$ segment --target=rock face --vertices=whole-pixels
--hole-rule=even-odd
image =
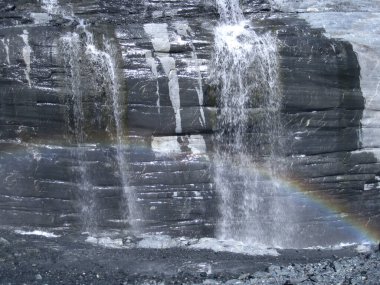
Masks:
[[[127,208],[139,217],[136,228],[145,231],[163,232],[174,235],[213,236],[219,215],[217,190],[214,182],[212,158],[214,146],[213,134],[217,131],[218,93],[208,77],[213,51],[213,29],[217,23],[218,15],[213,1],[202,0],[184,1],[63,1],[44,0],[33,3],[0,1],[0,73],[0,225],[81,227],[85,223],[91,224],[92,229],[126,227],[128,223],[125,218]],[[365,100],[374,89],[367,88],[369,80],[360,62],[365,52],[359,54],[359,62],[351,43],[326,37],[320,28],[313,28],[304,20],[292,14],[274,13],[268,1],[242,1],[244,11],[259,32],[271,31],[278,39],[281,85],[283,95],[282,120],[285,129],[286,155],[284,159],[287,170],[283,176],[303,190],[334,206],[336,211],[326,213],[302,198],[299,206],[308,209],[300,211],[297,222],[303,230],[299,234],[307,241],[298,245],[326,243],[342,240],[352,224],[340,224],[343,215],[375,231],[379,231],[379,203],[378,176],[380,166],[374,153],[368,147],[377,147],[377,137],[364,131],[369,116],[376,117],[376,107],[368,111]],[[78,60],[77,74],[61,40],[68,36],[78,38],[78,48],[83,51]],[[118,132],[114,103],[108,95],[112,90],[107,79],[112,75],[118,78],[117,97],[124,125],[123,132]],[[89,58],[91,53],[112,56],[116,72],[98,65]],[[341,227],[330,240],[320,231],[323,224]],[[128,171],[126,185],[120,166],[120,154],[124,157]],[[80,81],[81,98],[73,86]],[[121,153],[117,142],[128,142]],[[367,145],[365,136],[369,137],[372,143]],[[91,217],[92,221],[83,221],[84,217]]]

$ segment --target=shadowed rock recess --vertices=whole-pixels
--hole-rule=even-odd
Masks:
[[[166,1],[108,0],[0,1],[0,225],[38,227],[64,227],[95,232],[104,229],[130,229],[136,232],[165,233],[173,236],[214,237],[221,214],[219,193],[216,187],[213,159],[218,141],[214,136],[221,131],[218,122],[220,97],[220,89],[210,77],[214,48],[214,29],[218,24],[219,14],[213,0]],[[366,138],[378,143],[363,146],[362,120],[376,117],[376,107],[367,112],[363,91],[370,80],[361,76],[362,69],[351,42],[327,37],[323,30],[292,13],[280,13],[280,3],[274,10],[266,0],[241,0],[247,21],[257,34],[271,33],[277,43],[279,88],[282,95],[280,111],[282,134],[277,138],[282,147],[281,156],[276,163],[283,165],[277,181],[287,189],[279,199],[284,203],[295,200],[289,225],[297,237],[285,245],[296,247],[315,245],[329,245],[342,241],[358,241],[352,232],[355,224],[373,233],[380,230],[380,165],[375,154],[380,143],[374,132],[365,132]],[[247,131],[253,133],[262,113],[252,106]],[[259,218],[272,224],[273,217],[261,214]]]

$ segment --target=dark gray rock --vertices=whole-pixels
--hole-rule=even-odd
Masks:
[[[10,246],[10,242],[4,238],[0,237],[0,246],[2,247],[6,247]]]
[[[125,227],[122,180],[118,166],[113,114],[100,78],[94,76],[97,67],[87,63],[84,54],[81,68],[85,136],[81,149],[75,142],[74,102],[68,87],[68,79],[73,79],[64,65],[59,40],[68,33],[77,31],[81,18],[87,22],[99,49],[104,37],[116,46],[115,57],[121,78],[120,91],[129,145],[126,151],[129,184],[136,192],[137,206],[141,214],[141,223],[146,230],[179,235],[212,236],[218,217],[218,197],[214,182],[212,158],[216,128],[218,93],[208,80],[213,48],[213,30],[218,17],[213,1],[196,0],[190,1],[73,1],[63,0],[59,13],[35,3],[0,1],[0,224],[54,227],[58,226],[81,227],[81,167],[85,166],[97,211],[98,226],[108,228]],[[305,21],[292,14],[271,14],[271,10],[288,8],[292,11],[304,11],[312,6],[292,1],[290,7],[270,7],[268,0],[241,0],[245,12],[251,19],[257,32],[272,31],[278,39],[281,83],[283,98],[281,114],[284,131],[286,177],[317,195],[323,193],[324,198],[344,209],[345,215],[373,229],[379,229],[379,181],[380,166],[374,154],[362,149],[361,128],[363,124],[365,103],[360,77],[362,70],[353,46],[349,42],[326,37],[321,29],[313,28]],[[317,208],[299,211],[300,235],[306,239],[313,237],[320,243],[324,237],[329,244],[344,238],[351,225],[334,230],[341,218],[337,212],[327,215]],[[260,110],[251,109],[249,127],[250,132],[262,117]],[[329,5],[341,10],[358,8],[353,4],[334,4]],[[325,224],[335,234],[328,238],[320,230]],[[301,200],[300,205],[307,203],[296,194],[285,195]],[[170,71],[175,71],[175,76],[169,77]]]

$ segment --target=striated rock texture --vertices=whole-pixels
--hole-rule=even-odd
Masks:
[[[125,227],[122,179],[118,166],[117,151],[114,145],[115,125],[112,107],[106,97],[107,90],[97,75],[98,65],[90,60],[86,50],[89,46],[86,31],[78,29],[82,21],[87,22],[86,30],[94,37],[95,50],[101,50],[106,40],[117,44],[116,57],[120,78],[119,95],[121,101],[128,102],[122,115],[127,126],[129,146],[127,157],[129,173],[128,187],[137,193],[135,200],[144,228],[178,233],[211,234],[215,216],[215,196],[207,148],[211,143],[211,135],[200,136],[200,132],[211,134],[215,107],[214,100],[205,96],[208,59],[212,52],[212,26],[209,18],[216,19],[215,8],[210,4],[195,1],[185,4],[181,1],[174,2],[106,1],[40,1],[33,4],[20,1],[10,4],[2,2],[1,55],[2,62],[1,127],[1,224],[40,226],[80,226],[88,222],[93,227]],[[84,49],[76,53],[77,61],[67,56],[69,46],[75,51],[75,37],[81,38],[76,43]],[[62,45],[62,41],[67,38],[71,45]],[[83,221],[83,215],[91,219],[96,221]],[[80,100],[75,93],[82,89]],[[91,195],[82,190],[90,189]]]
[[[81,228],[83,224],[83,204],[90,210],[86,213],[93,218],[92,229],[128,227],[125,198],[132,199],[139,217],[138,228],[147,231],[169,233],[174,235],[213,236],[218,215],[218,199],[213,178],[213,135],[216,130],[218,91],[209,81],[209,68],[213,50],[213,29],[217,23],[218,15],[213,1],[203,0],[181,1],[132,1],[128,0],[98,1],[4,1],[0,3],[0,224],[7,225]],[[328,237],[320,231],[324,223],[334,228],[345,216],[374,231],[379,231],[380,195],[378,184],[380,165],[374,153],[363,147],[362,128],[366,103],[363,96],[367,81],[351,43],[326,37],[321,28],[313,28],[304,20],[293,14],[277,13],[279,2],[272,8],[267,0],[242,1],[244,11],[260,33],[270,31],[278,38],[281,85],[283,95],[282,110],[287,172],[283,174],[285,180],[296,182],[299,190],[303,190],[334,206],[335,210],[327,214],[310,206],[307,200],[299,202],[300,214],[297,220],[301,238],[314,240],[300,244],[320,243],[324,238],[330,243],[343,239],[351,224],[337,230],[335,237]],[[128,146],[124,154],[128,170],[128,186],[123,182],[116,144],[117,130],[114,107],[107,96],[109,87],[98,73],[100,68],[83,53],[78,60],[79,70],[75,75],[62,47],[62,38],[76,34],[84,47],[89,34],[93,35],[95,50],[104,50],[109,42],[115,47],[112,54],[117,69],[119,101],[125,126],[122,139]],[[82,95],[78,103],[71,84],[80,78]],[[90,189],[92,198],[90,202],[83,189]],[[125,195],[126,186],[136,195]],[[372,135],[373,147],[378,146],[376,137]],[[77,141],[79,128],[82,140]]]

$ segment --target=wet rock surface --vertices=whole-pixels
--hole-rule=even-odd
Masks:
[[[95,217],[98,228],[118,228],[127,226],[123,216],[123,187],[118,169],[110,103],[105,99],[103,82],[94,81],[97,66],[83,63],[81,70],[84,93],[83,113],[86,119],[84,144],[80,147],[73,141],[74,113],[71,94],[67,84],[70,73],[64,66],[59,44],[63,36],[73,32],[85,39],[85,33],[77,31],[81,20],[85,20],[99,50],[107,39],[117,46],[116,56],[128,143],[127,157],[129,185],[134,188],[142,225],[148,230],[176,235],[213,236],[218,219],[218,195],[215,187],[212,160],[218,101],[217,87],[208,82],[213,50],[213,28],[217,23],[218,15],[213,1],[69,1],[63,0],[49,6],[44,2],[0,1],[0,73],[0,224],[80,228],[83,223],[81,215],[81,167],[86,166],[97,211]],[[258,33],[271,31],[278,40],[283,97],[282,120],[285,128],[286,156],[283,160],[290,173],[284,173],[283,184],[296,184],[281,200],[298,200],[300,237],[315,244],[355,239],[349,232],[355,227],[350,224],[341,224],[342,216],[374,230],[379,228],[379,162],[370,148],[378,146],[376,132],[369,136],[369,144],[362,144],[361,131],[367,115],[363,91],[369,90],[363,80],[363,69],[350,42],[327,37],[319,27],[313,27],[292,12],[310,12],[324,5],[316,1],[289,1],[287,14],[271,8],[268,1],[242,1],[243,8]],[[366,11],[373,8],[372,3],[335,5],[327,4],[329,11]],[[340,210],[331,212],[318,208],[306,197],[316,195]],[[252,111],[251,130],[255,128],[254,121],[260,119],[259,112]],[[76,154],[79,148],[83,150],[81,164]],[[376,130],[373,120],[368,129]],[[298,196],[298,192],[307,192],[307,196]],[[370,113],[376,117],[376,106]]]
[[[49,238],[37,236],[15,234],[12,230],[1,230],[1,238],[9,240],[9,244],[0,246],[0,284],[155,284],[378,284],[380,259],[380,253],[373,248],[359,254],[355,251],[355,247],[338,250],[279,250],[280,256],[251,256],[205,250],[191,250],[175,248],[165,249],[113,249],[94,246],[84,242],[85,237],[67,234],[57,238]]]
[[[350,1],[330,0],[323,0],[319,1],[315,0],[289,0],[272,0],[272,5],[277,9],[287,12],[324,12],[328,11],[345,12],[353,12],[351,11],[360,12],[370,12],[379,11],[379,3],[375,1],[367,0]]]

